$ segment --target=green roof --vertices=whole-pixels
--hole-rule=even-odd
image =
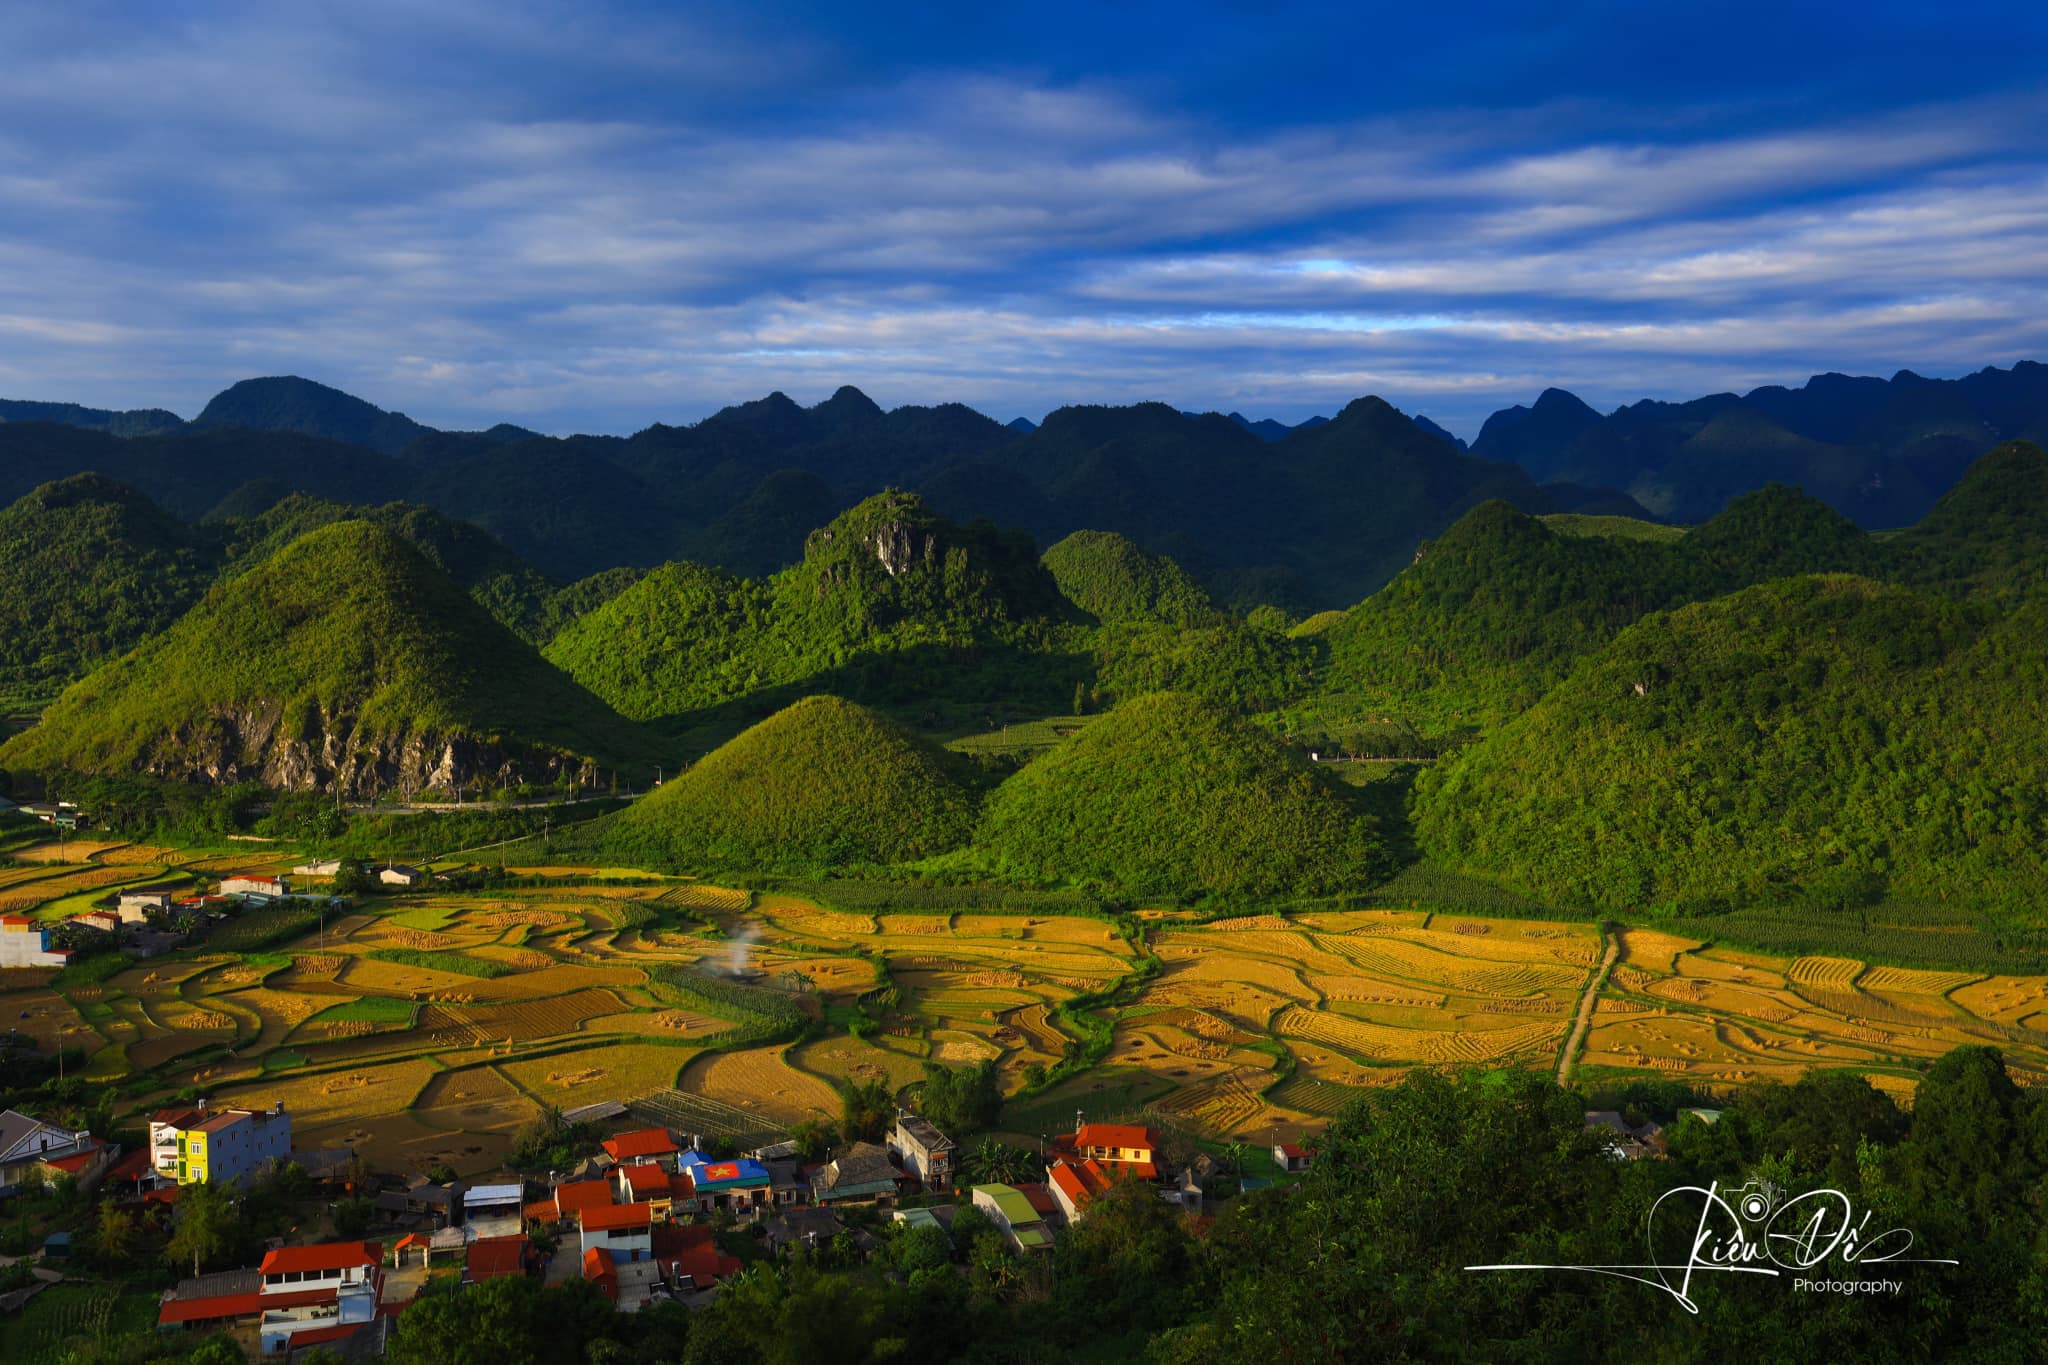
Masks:
[[[975,1196],[986,1195],[994,1202],[997,1209],[1015,1229],[1040,1222],[1041,1218],[1026,1196],[1012,1186],[997,1184],[987,1184],[974,1187]]]
[[[1052,1245],[1052,1236],[1041,1226],[1012,1227],[1011,1234],[1022,1249],[1028,1250]]]
[[[939,1228],[944,1231],[944,1226],[928,1208],[916,1208],[907,1210],[899,1210],[895,1215],[896,1221],[913,1228],[926,1226]]]

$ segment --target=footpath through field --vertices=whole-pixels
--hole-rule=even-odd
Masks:
[[[1561,1053],[1556,1078],[1560,1086],[1567,1084],[1574,1064],[1591,1023],[1598,997],[1611,970],[1618,958],[1621,945],[1620,934],[1611,932],[1604,923],[1599,931],[1605,943],[1605,950],[1598,965],[1592,972],[1580,1001],[1574,1025]]]

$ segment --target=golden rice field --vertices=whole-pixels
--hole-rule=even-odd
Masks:
[[[402,1169],[446,1160],[467,1176],[491,1170],[519,1125],[545,1105],[574,1106],[677,1089],[759,1116],[766,1127],[839,1112],[838,1084],[877,1080],[900,1092],[938,1065],[992,1061],[1012,1094],[1078,1041],[1061,1006],[1130,972],[1137,952],[1109,923],[1081,917],[959,911],[921,893],[912,910],[846,914],[785,894],[681,883],[384,896],[257,961],[202,950],[142,962],[95,984],[53,985],[51,970],[0,972],[0,1011],[38,1044],[87,1052],[96,1082],[142,1072],[161,1086],[122,1092],[136,1110],[194,1084],[222,1103],[286,1103],[302,1146],[346,1141]],[[1324,1123],[1350,1098],[1415,1066],[1553,1069],[1603,946],[1592,925],[1433,916],[1419,909],[1240,915],[1204,925],[1177,911],[1144,919],[1160,970],[1115,1017],[1105,1062],[1031,1105],[1073,1092],[1104,1119],[1123,1105],[1203,1135],[1250,1140]],[[1962,1041],[1998,1044],[2023,1081],[2048,1083],[2048,979],[1897,968],[1838,957],[1788,958],[1720,949],[1651,928],[1629,927],[1575,1063],[1581,1078],[1659,1074],[1707,1087],[1797,1076],[1816,1067],[1850,1067],[1904,1097],[1924,1064]],[[649,972],[730,961],[760,973],[759,985],[798,992],[814,1018],[866,1007],[876,1027],[864,1040],[835,1027],[799,1045],[716,1046],[733,1022],[662,997]],[[293,856],[264,850],[192,864],[170,849],[74,842],[61,859],[0,871],[0,905],[66,912],[155,868],[215,865],[214,872],[289,866]],[[464,954],[507,969],[494,978],[370,957],[377,949]]]

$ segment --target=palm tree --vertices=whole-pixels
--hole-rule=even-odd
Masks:
[[[974,1148],[970,1149],[962,1163],[963,1170],[972,1182],[1007,1184],[1030,1180],[1037,1174],[1035,1156],[1027,1150],[1002,1143],[991,1136],[984,1136]]]

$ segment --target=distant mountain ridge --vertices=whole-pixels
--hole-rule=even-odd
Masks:
[[[1518,463],[1537,479],[1591,482],[1620,488],[1659,515],[1681,522],[1704,521],[1735,495],[1774,480],[1798,485],[1861,525],[1874,529],[1916,522],[1977,457],[2000,442],[2048,437],[2048,365],[2022,360],[2007,371],[1991,367],[1956,380],[1935,380],[1904,370],[1887,380],[1822,373],[1796,389],[1769,385],[1740,396],[1728,392],[1679,403],[1645,400],[1602,415],[1569,392],[1548,388],[1530,405],[1507,408],[1490,416],[1471,448],[1476,455]]]
[[[158,410],[123,413],[64,404],[0,403],[0,499],[17,498],[39,484],[92,470],[136,487],[182,519],[237,515],[292,491],[353,506],[408,501],[484,528],[557,582],[681,559],[761,578],[799,560],[808,530],[884,487],[917,489],[935,510],[961,523],[985,516],[1050,544],[1079,529],[1117,532],[1183,566],[1217,601],[1240,608],[1267,601],[1300,613],[1351,604],[1382,584],[1469,508],[1496,497],[1529,514],[1585,513],[1703,523],[1732,498],[1776,481],[1795,485],[1866,528],[1913,524],[1977,457],[2002,440],[2048,437],[2048,366],[2023,362],[1958,379],[1815,377],[1803,386],[1625,406],[1604,416],[1561,389],[1492,415],[1469,450],[1436,423],[1370,398],[1294,426],[1235,413],[1190,415],[1161,404],[1059,408],[1040,421],[1003,424],[956,403],[885,410],[850,385],[808,408],[777,392],[681,427],[657,423],[629,437],[544,437],[506,423],[482,432],[440,432],[330,387],[292,376],[245,380],[218,394],[191,424]]]

